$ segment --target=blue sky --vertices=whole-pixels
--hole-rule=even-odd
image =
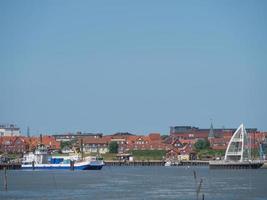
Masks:
[[[204,128],[210,126],[210,119],[213,119],[214,127],[237,127],[242,122],[248,127],[256,127],[261,130],[267,130],[267,53],[267,2],[247,0],[197,1],[108,1],[12,1],[2,0],[0,4],[0,74],[1,78],[0,123],[16,123],[24,132],[29,125],[33,134],[48,132],[57,133],[71,131],[78,131],[111,133],[121,131],[143,134],[154,132],[168,133],[170,125],[192,125]]]

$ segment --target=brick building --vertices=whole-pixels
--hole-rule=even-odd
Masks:
[[[99,138],[90,137],[89,135],[89,137],[85,137],[79,138],[79,146],[83,145],[83,152],[88,153],[97,153],[104,154],[108,152],[108,145],[109,141],[108,138],[103,137]]]
[[[194,138],[201,139],[208,139],[211,129],[212,129],[214,137],[216,138],[220,138],[232,136],[236,129],[230,128],[213,129],[213,127],[211,124],[211,128],[207,129],[202,129],[197,127],[191,126],[178,126],[170,127],[170,134],[171,136],[175,136],[182,139],[196,139]],[[247,130],[247,133],[253,133],[257,132],[257,129],[255,128],[249,128],[245,130]]]
[[[15,136],[7,136],[3,137],[0,137],[0,151],[4,153],[22,153],[28,150],[28,145],[25,139],[26,138]]]

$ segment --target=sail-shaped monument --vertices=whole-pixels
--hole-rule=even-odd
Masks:
[[[224,160],[218,161],[211,161],[210,160],[209,165],[211,169],[217,169],[221,168],[226,169],[256,169],[262,167],[263,163],[262,161],[258,160],[252,160],[251,157],[251,146],[250,137],[249,137],[245,128],[243,124],[242,123],[234,133],[229,142],[225,153]]]
[[[224,159],[226,161],[237,161],[241,162],[246,161],[251,161],[251,144],[250,144],[248,135],[245,128],[243,124],[241,124],[232,136],[227,148]]]

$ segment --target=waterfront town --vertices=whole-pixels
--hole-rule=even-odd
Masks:
[[[30,135],[29,127],[26,134],[21,133],[20,128],[13,124],[0,125],[0,152],[2,163],[7,157],[16,158],[21,158],[25,153],[34,151],[41,143],[46,149],[55,154],[73,154],[81,151],[87,155],[100,155],[106,160],[125,160],[129,161],[138,160],[175,160],[179,161],[198,160],[210,160],[221,159],[224,155],[229,142],[236,129],[232,128],[214,128],[212,122],[209,128],[204,129],[192,126],[171,126],[168,134],[154,133],[150,133],[142,135],[136,133],[120,132],[112,134],[94,133],[84,133],[80,132],[72,133]],[[261,159],[265,159],[267,143],[267,132],[257,130],[257,128],[247,128],[246,130],[249,136],[251,147],[254,157],[258,159],[261,153]]]

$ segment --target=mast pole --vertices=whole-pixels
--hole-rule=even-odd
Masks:
[[[250,135],[249,139],[250,137],[250,143],[249,148],[250,146],[249,150],[250,148],[250,153],[249,151],[250,155],[250,159],[252,160],[252,137],[250,132],[249,137]]]
[[[84,159],[83,150],[83,139],[81,137],[81,144],[80,142],[81,146],[80,149],[81,147],[81,153],[82,161]]]

